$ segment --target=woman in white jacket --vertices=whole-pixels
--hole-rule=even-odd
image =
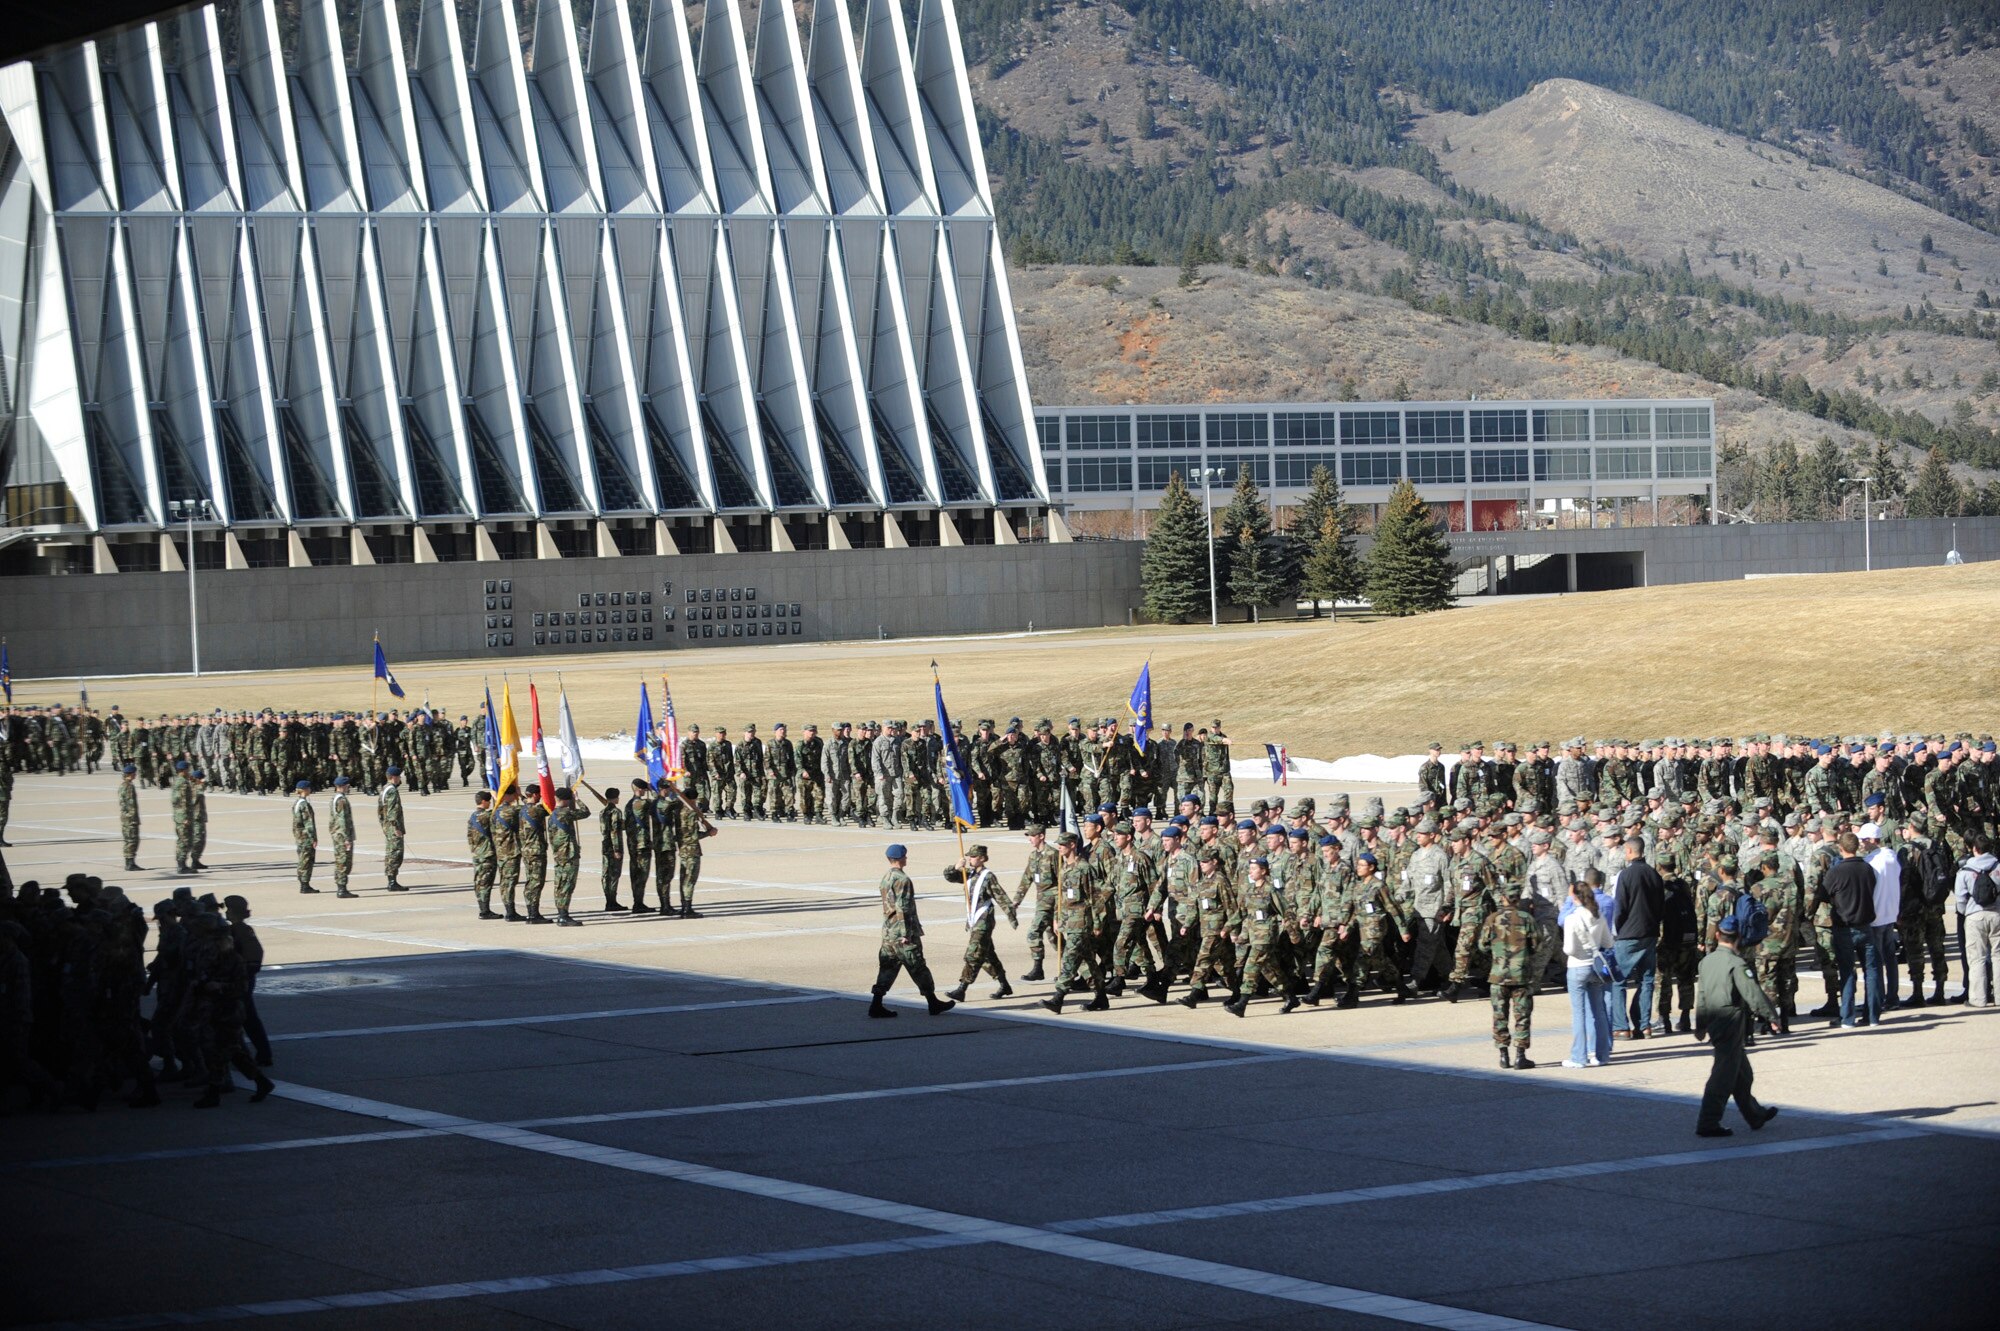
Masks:
[[[1562,1066],[1573,1068],[1604,1065],[1611,1056],[1611,1024],[1608,1000],[1608,982],[1594,969],[1599,950],[1609,953],[1613,946],[1613,933],[1589,884],[1578,883],[1571,886],[1571,907],[1563,921],[1563,948],[1566,960],[1566,976],[1571,1008],[1572,1042],[1570,1054]]]

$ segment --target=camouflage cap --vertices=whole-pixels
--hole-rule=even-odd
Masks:
[[[1046,835],[1047,830],[1046,826],[1038,822],[1031,822],[1024,825],[1024,834],[1028,836]]]
[[[1439,825],[1434,819],[1426,818],[1416,824],[1414,831],[1419,834],[1428,835],[1436,835],[1439,830]]]
[[[1714,857],[1713,861],[1719,872],[1734,873],[1738,870],[1738,863],[1736,855],[1725,853]]]
[[[1080,839],[1075,832],[1063,832],[1058,839],[1058,846],[1067,849],[1072,849],[1080,846]]]
[[[1406,826],[1407,818],[1403,810],[1398,809],[1387,812],[1382,819],[1382,826],[1393,828]]]
[[[1197,854],[1197,863],[1204,865],[1217,863],[1220,859],[1219,853],[1212,847],[1205,847]]]
[[[1114,824],[1111,830],[1116,834],[1129,836],[1133,834],[1134,830],[1132,823],[1125,820],[1121,820]]]
[[[1373,829],[1379,827],[1381,820],[1380,816],[1370,813],[1364,813],[1356,822],[1357,827],[1361,829]]]
[[[1530,845],[1539,847],[1550,845],[1553,839],[1551,832],[1538,828],[1528,833],[1527,838]]]

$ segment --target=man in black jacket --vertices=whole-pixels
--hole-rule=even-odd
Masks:
[[[1644,858],[1644,842],[1635,836],[1624,843],[1626,865],[1616,880],[1614,901],[1614,953],[1625,980],[1613,1002],[1614,1037],[1644,1039],[1653,1007],[1657,965],[1656,949],[1665,905],[1665,885],[1659,874]],[[1627,991],[1632,994],[1629,1010],[1626,1001]]]
[[[1840,1011],[1829,1023],[1850,1029],[1857,1025],[1854,1006],[1857,965],[1864,974],[1865,1024],[1879,1025],[1883,988],[1881,959],[1871,927],[1875,916],[1874,896],[1877,880],[1875,870],[1861,857],[1859,840],[1851,830],[1840,836],[1841,859],[1824,873],[1814,889],[1814,903],[1830,902],[1834,916],[1833,935],[1835,961],[1840,975]]]

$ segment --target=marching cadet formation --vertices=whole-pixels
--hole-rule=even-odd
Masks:
[[[1010,893],[977,844],[944,874],[965,900],[967,940],[957,985],[940,995],[928,970],[906,847],[889,845],[873,1017],[894,1017],[882,997],[906,970],[935,1014],[952,1008],[982,973],[1015,992],[994,940],[999,917],[1028,930],[1026,983],[1054,981],[1043,1007],[1059,1014],[1076,991],[1094,1011],[1126,993],[1197,1009],[1217,995],[1234,1017],[1267,996],[1285,1013],[1327,1002],[1351,1010],[1373,989],[1393,1001],[1487,995],[1503,1064],[1527,1068],[1535,991],[1560,973],[1558,911],[1575,883],[1605,889],[1635,839],[1667,885],[1655,1014],[1640,1013],[1632,1038],[1690,1032],[1698,968],[1747,894],[1763,906],[1769,932],[1741,949],[1770,1012],[1763,1033],[1784,1035],[1797,1015],[1798,958],[1810,953],[1835,1008],[1832,907],[1816,889],[1846,833],[1870,822],[1903,863],[1901,907],[1893,934],[1917,1004],[1946,1002],[1945,907],[1968,849],[2000,834],[2000,764],[1990,735],[1566,742],[1464,746],[1454,764],[1433,744],[1413,804],[1257,800],[1237,811],[1222,722],[1149,734],[1143,748],[1116,720],[1066,727],[983,721],[959,742],[978,825],[1024,833],[1028,859]],[[692,918],[704,846],[719,817],[920,828],[949,823],[942,739],[928,722],[814,726],[683,737],[681,782],[634,780],[629,791],[559,788],[547,809],[533,792],[478,790],[466,827],[479,918],[572,926],[587,821],[597,818],[605,911]],[[146,964],[147,919],[116,887],[74,875],[61,893],[29,884],[0,898],[0,1092],[19,1082],[40,1104],[127,1092],[135,1105],[156,1104],[161,1078],[182,1077],[214,1106],[239,1070],[265,1096],[269,1050],[251,998],[261,954],[240,897],[220,904],[183,886],[153,911],[159,953]],[[119,766],[118,802],[126,869],[139,869],[139,783],[168,787],[178,870],[202,872],[211,770],[231,791],[291,791],[300,891],[312,892],[322,830],[313,792],[331,787],[325,818],[336,896],[351,896],[356,786],[373,795],[390,891],[401,891],[405,788],[431,794],[483,762],[483,722],[233,713],[127,722],[114,707],[100,725],[90,709],[8,708],[0,741],[0,833],[15,771],[89,771],[108,754]],[[1049,832],[1067,805],[1088,810],[1072,831]]]

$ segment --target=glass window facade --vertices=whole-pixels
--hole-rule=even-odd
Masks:
[[[1248,468],[1254,481],[1261,487],[1269,487],[1271,481],[1269,456],[1265,454],[1209,454],[1208,465],[1221,471],[1221,476],[1213,483],[1220,487],[1234,486],[1242,468]]]
[[[1337,441],[1337,417],[1335,412],[1295,412],[1276,414],[1275,419],[1275,437],[1278,446],[1334,447]]]
[[[1601,481],[1650,479],[1652,473],[1651,452],[1650,447],[1601,447],[1596,450],[1597,477]]]
[[[1704,406],[1664,407],[1656,411],[1657,438],[1661,440],[1704,440],[1711,437],[1711,410]]]
[[[1050,415],[1043,415],[1036,418],[1037,437],[1044,455],[1061,450],[1062,422],[1061,417]]]
[[[1097,492],[1122,492],[1131,490],[1133,474],[1131,458],[1123,457],[1073,457],[1067,460],[1067,489],[1072,492],[1088,493]]]
[[[1533,479],[1538,482],[1565,483],[1587,483],[1591,478],[1591,454],[1588,448],[1539,448],[1534,450]]]
[[[1491,483],[1518,483],[1527,481],[1529,474],[1529,457],[1527,449],[1475,449],[1471,452],[1471,475],[1474,484]]]
[[[1684,479],[1705,478],[1711,475],[1713,466],[1712,448],[1706,445],[1675,445],[1658,447],[1657,452],[1657,478],[1662,479]]]
[[[1207,441],[1211,448],[1252,445],[1261,446],[1269,443],[1269,418],[1262,413],[1214,413],[1207,417]]]
[[[1341,482],[1343,486],[1386,486],[1394,484],[1401,475],[1401,455],[1393,452],[1346,452],[1341,455]]]
[[[1071,415],[1066,422],[1066,442],[1073,447],[1127,446],[1131,443],[1131,417],[1122,415]]]
[[[1470,440],[1474,445],[1487,444],[1523,444],[1529,441],[1528,411],[1521,409],[1490,410],[1476,409],[1470,412]]]
[[[1458,411],[1427,410],[1405,412],[1405,442],[1412,447],[1423,445],[1451,445],[1464,443],[1464,414]]]
[[[1309,485],[1312,472],[1315,468],[1323,466],[1338,475],[1338,455],[1330,451],[1322,453],[1280,453],[1275,460],[1275,484],[1280,487],[1304,488]]]
[[[1202,465],[1199,454],[1142,454],[1138,461],[1138,486],[1143,491],[1156,491],[1165,489],[1170,475],[1177,472],[1191,488],[1199,489],[1201,484],[1198,473]]]
[[[1590,438],[1590,411],[1585,408],[1552,408],[1533,410],[1534,442],[1587,442]]]
[[[1413,450],[1407,453],[1407,478],[1417,485],[1463,485],[1466,479],[1466,461],[1463,451]]]
[[[1595,408],[1596,439],[1600,441],[1626,441],[1647,440],[1651,438],[1651,412],[1649,408],[1635,407]]]
[[[1340,436],[1343,447],[1395,446],[1401,443],[1401,413],[1396,411],[1342,411],[1340,415]]]
[[[1140,414],[1137,419],[1137,441],[1142,446],[1174,446],[1179,445],[1199,447],[1201,440],[1201,417],[1194,413],[1156,414]]]

